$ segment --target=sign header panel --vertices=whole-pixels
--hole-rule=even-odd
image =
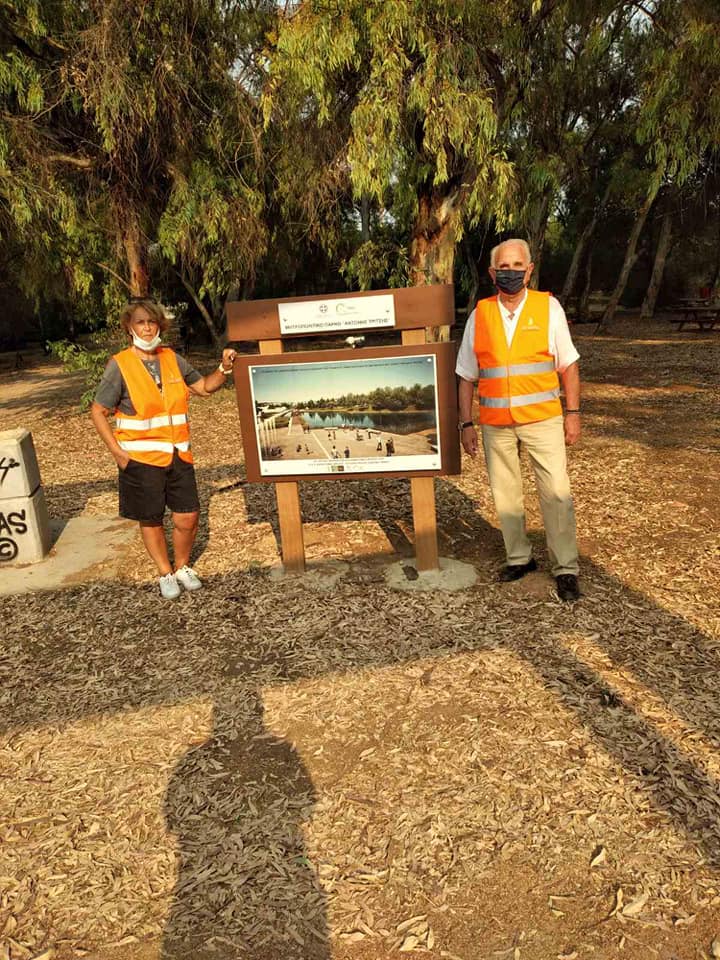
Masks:
[[[345,332],[371,328],[391,328],[395,326],[395,312],[393,294],[381,294],[363,297],[340,298],[283,303],[278,303],[278,311],[281,335]]]

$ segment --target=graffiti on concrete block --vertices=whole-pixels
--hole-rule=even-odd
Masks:
[[[3,456],[0,460],[0,487],[4,482],[7,475],[11,469],[16,468],[20,466],[20,462],[15,460],[13,457],[7,457]]]
[[[18,554],[19,550],[17,538],[27,533],[28,527],[26,520],[26,513],[24,509],[6,514],[0,512],[0,562],[12,561]]]

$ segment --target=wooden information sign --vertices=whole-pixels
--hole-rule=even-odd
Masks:
[[[452,325],[454,317],[453,287],[432,286],[279,300],[228,302],[228,334],[230,341],[259,340],[260,356],[239,357],[234,367],[248,481],[275,482],[284,566],[288,571],[303,572],[305,563],[299,480],[401,477],[411,480],[417,570],[438,569],[434,476],[460,473],[459,436],[456,428],[455,351],[451,343],[426,343],[426,328]],[[356,342],[356,333],[401,329],[401,346],[283,353],[284,338],[351,334],[346,340]]]

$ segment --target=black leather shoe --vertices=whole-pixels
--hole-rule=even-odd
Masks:
[[[499,577],[500,582],[509,582],[518,580],[530,572],[537,570],[537,563],[532,557],[526,564],[516,564],[504,566],[500,572]]]
[[[580,597],[580,594],[577,577],[574,575],[557,575],[556,580],[557,592],[560,599],[567,602],[577,601]]]

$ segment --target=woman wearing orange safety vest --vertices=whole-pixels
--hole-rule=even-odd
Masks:
[[[479,419],[488,474],[508,558],[500,574],[500,581],[514,581],[537,568],[526,532],[519,450],[526,447],[534,472],[544,521],[548,551],[559,597],[567,602],[579,599],[577,551],[574,510],[567,470],[565,446],[575,443],[580,437],[580,386],[578,354],[572,342],[563,308],[552,296],[526,288],[534,271],[529,248],[524,240],[512,239],[499,244],[492,252],[489,272],[498,294],[480,301],[468,319],[455,370],[459,377],[459,427],[464,450],[475,458],[479,441],[472,417],[473,399],[477,382]],[[564,390],[566,407],[564,419],[560,396],[560,381]]]
[[[161,345],[161,335],[167,329],[168,321],[162,307],[151,299],[134,298],[120,310],[120,324],[131,341],[128,347],[110,359],[90,410],[93,424],[118,465],[120,515],[139,522],[144,543],[160,574],[159,584],[162,597],[176,599],[182,588],[192,592],[203,585],[194,570],[189,566],[190,554],[198,528],[199,504],[190,439],[188,400],[190,395],[206,397],[218,390],[232,371],[236,351],[225,348],[219,368],[204,377],[171,349]],[[172,511],[173,524],[174,568],[170,561],[162,523],[166,507]],[[114,415],[115,429],[111,428],[109,420]]]

